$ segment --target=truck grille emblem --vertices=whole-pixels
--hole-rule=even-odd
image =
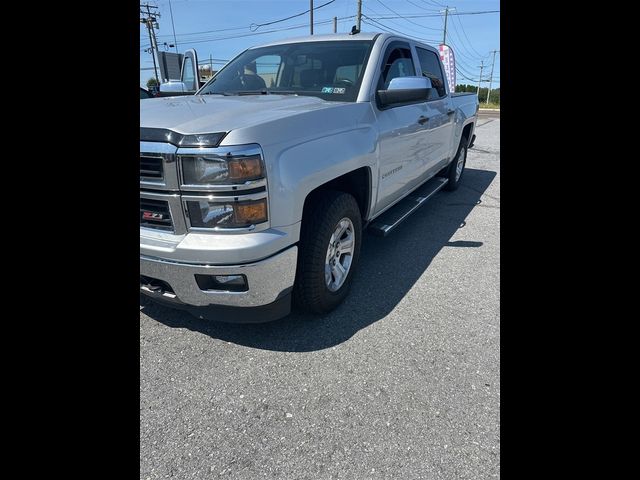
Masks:
[[[143,219],[148,220],[162,220],[163,218],[163,214],[161,213],[154,212],[148,211],[143,211]]]

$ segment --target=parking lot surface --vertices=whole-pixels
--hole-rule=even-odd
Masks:
[[[257,325],[228,325],[199,320],[188,314],[141,301],[140,320],[140,478],[327,479],[479,479],[500,478],[500,326],[499,307],[500,269],[500,114],[479,116],[475,146],[470,150],[462,183],[456,192],[440,192],[386,238],[365,235],[359,266],[350,295],[338,309],[322,318],[296,313],[276,322]]]

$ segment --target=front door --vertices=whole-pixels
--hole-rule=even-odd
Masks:
[[[425,123],[428,116],[427,102],[423,101],[407,105],[394,106],[381,109],[379,105],[374,105],[379,131],[379,167],[378,194],[374,210],[374,215],[388,207],[410,189],[419,183],[429,159],[430,144]],[[386,48],[380,68],[376,90],[386,90],[393,78],[417,75],[417,68],[408,42],[393,41]]]

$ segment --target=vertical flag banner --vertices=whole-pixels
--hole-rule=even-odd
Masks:
[[[455,92],[456,78],[456,74],[454,52],[449,46],[445,44],[440,44],[439,49],[440,57],[444,67],[445,73],[447,77],[449,87],[449,91],[452,93]]]

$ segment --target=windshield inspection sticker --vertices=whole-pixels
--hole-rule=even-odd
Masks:
[[[321,93],[326,94],[345,94],[346,90],[346,88],[342,87],[323,87]]]

